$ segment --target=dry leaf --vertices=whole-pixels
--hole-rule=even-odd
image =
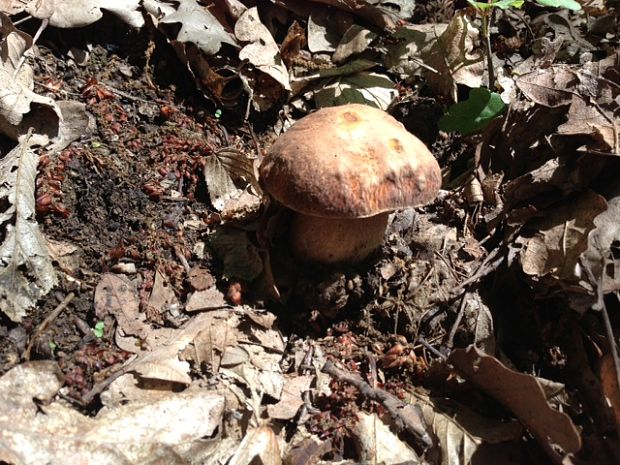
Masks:
[[[0,226],[5,228],[4,240],[0,246],[0,308],[12,321],[19,322],[26,315],[26,311],[35,305],[37,300],[49,292],[57,282],[57,277],[47,250],[47,244],[39,228],[36,220],[34,195],[38,158],[25,139],[0,160],[0,201],[4,204],[0,216]]]
[[[272,429],[268,426],[262,426],[248,432],[239,446],[236,452],[227,465],[250,465],[259,463],[262,465],[281,465],[282,462],[277,438]]]
[[[62,28],[73,28],[84,27],[97,21],[103,17],[102,9],[109,11],[120,18],[132,27],[141,27],[145,24],[141,13],[138,9],[140,5],[140,0],[82,0],[76,3],[72,0],[32,0],[25,3],[25,11],[36,18],[49,20],[51,26]]]
[[[194,292],[190,297],[186,305],[185,309],[187,312],[191,312],[221,308],[228,306],[223,293],[215,286],[213,286],[208,289]]]
[[[478,31],[464,14],[456,14],[444,32],[434,42],[430,48],[423,50],[420,57],[426,66],[422,72],[431,87],[437,92],[442,95],[448,96],[457,102],[457,84],[465,85],[471,88],[481,87],[483,83],[483,77],[485,70],[485,64],[482,53],[474,49],[474,45],[477,41]]]
[[[152,290],[149,298],[148,305],[154,309],[160,314],[164,313],[172,307],[178,307],[179,304],[174,291],[167,281],[162,272],[158,269],[156,272]]]
[[[373,41],[378,35],[358,25],[354,24],[346,31],[339,43],[332,57],[333,61],[338,63],[344,61],[352,55],[363,52]]]
[[[613,410],[617,430],[620,431],[620,387],[618,384],[618,374],[617,374],[613,359],[612,354],[608,353],[601,358],[599,370],[602,390],[604,395],[607,399]]]
[[[389,427],[375,414],[368,414],[360,411],[357,415],[358,421],[355,427],[355,440],[359,455],[362,463],[373,463],[377,464],[382,463],[386,465],[393,465],[405,463],[419,463],[419,459],[414,450],[405,443],[399,439],[397,435],[390,431]]]
[[[469,380],[475,384],[513,413],[541,444],[554,444],[560,447],[567,453],[576,453],[581,447],[581,438],[579,433],[569,416],[550,407],[548,403],[543,390],[535,377],[509,369],[496,359],[483,353],[471,345],[468,349],[458,349],[453,351],[448,360],[452,364]]]
[[[185,464],[200,451],[205,438],[212,435],[221,422],[224,410],[224,397],[218,394],[198,389],[177,393],[170,392],[155,401],[132,402],[114,409],[104,408],[95,419],[84,415],[62,402],[53,401],[61,386],[60,371],[54,362],[38,362],[17,366],[0,378],[0,430],[2,434],[2,446],[0,450],[0,461],[28,465],[38,465],[42,463],[66,463],[69,456],[73,463],[100,463],[124,465],[130,463],[150,463],[156,456],[164,463],[177,463],[180,458]]]
[[[209,10],[209,7],[200,5],[196,0],[183,0],[172,2],[161,0],[144,0],[143,4],[145,9],[150,15],[157,27],[165,32],[170,40],[175,40],[182,43],[191,42],[208,55],[215,55],[224,43],[237,47],[235,39]]]
[[[594,227],[594,218],[600,213],[607,209],[607,204],[603,197],[591,191],[584,191],[573,195],[546,213],[543,218],[530,221],[527,226],[535,231],[531,237],[521,236],[517,239],[517,243],[522,244],[524,248],[521,254],[521,262],[524,272],[532,276],[540,277],[550,275],[557,279],[574,280],[576,276],[576,266],[582,253],[586,250],[588,234]]]
[[[304,403],[302,396],[304,392],[308,391],[315,377],[312,375],[286,375],[285,382],[279,402],[274,405],[269,405],[267,409],[270,419],[290,420],[296,416],[299,409]]]
[[[239,53],[239,59],[243,60],[247,60],[262,72],[270,76],[286,90],[290,91],[291,89],[288,76],[288,72],[281,58],[279,48],[266,26],[262,24],[259,17],[257,8],[253,7],[244,12],[235,25],[235,35],[240,42],[249,42]]]
[[[416,395],[411,400],[421,406],[425,421],[438,439],[442,454],[442,465],[454,465],[469,464],[472,457],[483,444],[495,444],[506,441],[518,440],[522,437],[523,427],[516,421],[506,422],[485,418],[471,410],[464,405],[452,403],[442,399],[429,398]]]

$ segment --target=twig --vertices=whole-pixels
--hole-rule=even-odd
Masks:
[[[603,264],[600,275],[596,281],[591,270],[589,267],[585,267],[586,273],[590,275],[590,278],[596,283],[597,305],[600,309],[605,327],[607,339],[608,339],[616,376],[617,384],[620,387],[620,358],[618,354],[618,349],[612,326],[604,299],[603,290],[603,277],[606,267],[606,259],[602,258]]]
[[[120,369],[113,373],[108,377],[102,381],[94,385],[92,389],[84,396],[82,396],[81,401],[77,401],[77,399],[74,399],[83,406],[88,406],[98,394],[99,394],[115,380],[121,376],[127,373],[132,371],[134,367],[134,362],[138,359],[138,355],[133,354],[135,355],[127,360]]]
[[[422,337],[417,337],[416,341],[432,353],[439,358],[444,361],[448,359],[446,355],[441,353]]]
[[[449,333],[448,339],[446,342],[446,347],[451,350],[454,344],[454,339],[457,330],[461,322],[463,317],[466,304],[466,300],[469,292],[465,292],[462,297],[457,316],[453,325]]]
[[[39,326],[36,330],[31,337],[28,345],[26,350],[23,355],[24,360],[28,361],[30,358],[31,352],[35,342],[39,337],[49,326],[68,305],[74,298],[75,294],[72,292],[65,297],[65,298],[44,320]]]
[[[46,18],[42,20],[41,24],[38,29],[33,38],[31,47],[33,47],[36,43],[40,36],[47,26],[50,21]],[[13,73],[13,79],[15,79],[18,73],[26,59],[26,55],[25,52],[22,56]]]
[[[476,270],[472,276],[456,286],[451,292],[448,300],[454,299],[460,296],[467,291],[468,286],[486,276],[498,268],[504,260],[504,256],[498,257],[501,247],[497,247],[486,257],[482,263]]]
[[[327,361],[323,367],[322,372],[326,373],[341,381],[350,384],[359,390],[361,394],[370,399],[381,403],[390,414],[396,425],[400,430],[404,429],[413,435],[423,448],[427,448],[433,445],[431,437],[426,430],[426,424],[417,406],[403,402],[395,396],[381,389],[374,389],[358,375],[346,371],[337,367],[332,361]]]

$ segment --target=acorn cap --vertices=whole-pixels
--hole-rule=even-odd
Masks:
[[[402,124],[385,112],[363,104],[350,104],[342,106],[323,108],[299,120],[277,139],[270,153],[261,164],[259,171],[264,188],[284,206],[306,215],[329,218],[361,218],[400,208],[426,204],[435,198],[441,185],[441,174],[439,165],[425,145],[416,137],[407,131]]]

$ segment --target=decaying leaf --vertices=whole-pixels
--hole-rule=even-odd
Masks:
[[[363,52],[373,41],[377,36],[376,34],[358,25],[352,25],[345,33],[339,43],[332,57],[333,61],[338,63],[344,61],[352,55]]]
[[[37,0],[25,2],[24,11],[36,18],[49,20],[51,26],[62,28],[73,28],[84,27],[97,21],[103,17],[102,9],[111,12],[133,27],[142,27],[144,23],[143,15],[138,10],[141,0],[82,0],[78,2],[70,0]]]
[[[25,139],[0,160],[0,200],[5,206],[0,214],[0,226],[6,229],[0,249],[0,309],[12,320],[18,322],[26,315],[26,311],[34,305],[38,299],[48,293],[57,282],[57,277],[47,250],[47,244],[38,226],[35,215],[35,179],[37,172],[38,157]]]
[[[620,289],[620,283],[618,279],[620,275],[620,262],[611,252],[613,247],[617,245],[620,241],[620,195],[615,195],[607,200],[607,209],[599,214],[593,219],[594,227],[587,236],[587,248],[581,256],[581,264],[589,269],[595,279],[601,279],[600,283],[592,283],[597,286],[602,285],[602,294],[606,294],[616,291]],[[615,187],[616,193],[619,189]]]
[[[26,34],[16,29],[6,15],[0,13],[1,30],[0,53],[0,88],[4,89],[0,97],[0,131],[15,139],[27,133],[30,127],[34,127],[33,136],[31,142],[43,145],[48,142],[47,136],[38,136],[44,132],[38,130],[42,122],[47,127],[53,123],[57,127],[62,117],[60,110],[52,99],[33,93],[34,83],[33,69],[22,60],[32,45],[32,39]]]
[[[396,97],[398,93],[393,82],[385,75],[377,73],[365,72],[361,72],[356,74],[340,77],[319,87],[314,96],[317,107],[337,106],[352,103],[360,103],[368,105],[384,110],[386,110]]]
[[[492,356],[486,355],[471,345],[468,349],[458,349],[453,351],[448,360],[467,378],[512,412],[519,420],[534,436],[542,444],[554,444],[562,448],[565,453],[576,453],[581,447],[581,437],[569,416],[550,407],[548,403],[543,390],[535,377],[509,369]]]
[[[295,417],[299,409],[304,403],[302,396],[304,392],[308,391],[315,377],[312,375],[286,375],[285,382],[279,402],[274,405],[269,405],[267,409],[270,419],[276,419],[289,420]]]
[[[226,217],[231,217],[235,214],[248,214],[258,209],[261,202],[259,196],[249,191],[250,188],[257,188],[258,184],[256,178],[254,163],[255,159],[251,158],[239,151],[232,149],[222,149],[213,155],[206,158],[203,172],[212,205]]]
[[[164,0],[145,0],[142,4],[157,26],[165,32],[170,40],[175,40],[179,42],[191,42],[208,55],[215,55],[224,43],[237,47],[235,39],[209,10],[209,8],[200,4],[195,0],[182,0],[173,2]]]
[[[405,463],[418,463],[419,459],[415,451],[404,442],[395,434],[389,428],[376,414],[368,414],[360,411],[357,415],[358,420],[355,430],[355,440],[362,463],[382,463],[386,465],[393,465]]]
[[[531,237],[522,236],[517,239],[517,243],[522,244],[524,248],[520,258],[524,272],[530,275],[538,277],[550,275],[557,279],[574,280],[577,271],[576,266],[580,256],[587,248],[588,235],[594,227],[594,218],[600,213],[607,209],[607,203],[603,197],[591,191],[586,191],[575,194],[547,213],[543,218],[531,221],[527,227],[536,230]]]
[[[543,69],[537,69],[520,77],[516,81],[518,87],[528,98],[537,103],[551,108],[569,105],[567,121],[558,127],[558,133],[565,135],[587,135],[593,138],[592,148],[618,153],[620,149],[620,142],[618,138],[617,121],[619,111],[617,99],[617,90],[620,83],[620,75],[616,72],[620,62],[620,54],[616,53],[598,62],[590,62],[580,66],[556,65]]]
[[[457,102],[457,84],[465,85],[471,88],[482,87],[485,65],[482,53],[474,48],[477,41],[478,31],[465,15],[456,14],[441,35],[435,38],[430,47],[423,50],[420,57],[425,65],[422,71],[423,76],[427,79],[430,86],[441,95],[449,96]]]
[[[94,418],[82,414],[64,403],[53,400],[61,386],[60,371],[54,362],[37,362],[16,367],[0,378],[0,429],[2,433],[1,461],[29,465],[45,463],[65,463],[68,457],[77,463],[104,463],[108,464],[147,463],[157,456],[164,463],[178,463],[179,459],[188,461],[204,448],[204,438],[212,435],[221,422],[224,410],[224,398],[219,394],[203,389],[191,389],[180,393],[170,392],[154,401],[134,402],[111,409],[104,409]]]
[[[282,461],[277,438],[272,429],[268,426],[262,426],[248,432],[239,446],[236,452],[227,465],[249,465],[259,463],[262,465],[281,465]]]
[[[439,444],[442,451],[442,465],[454,465],[469,464],[474,453],[484,444],[495,444],[506,441],[519,440],[523,432],[523,427],[517,421],[504,422],[483,417],[465,406],[454,404],[442,399],[429,398],[417,395],[412,400],[420,405],[426,422],[439,440]]]
[[[279,48],[266,26],[262,24],[258,15],[258,9],[256,7],[248,9],[244,12],[235,25],[235,35],[240,42],[247,42],[248,44],[243,47],[239,53],[240,60],[247,60],[262,72],[270,76],[286,90],[290,91],[291,89],[288,76],[288,72],[281,58]]]

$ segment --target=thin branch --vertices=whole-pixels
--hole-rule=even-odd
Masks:
[[[333,362],[327,361],[323,367],[322,372],[326,373],[339,380],[347,383],[358,389],[362,395],[383,405],[390,414],[397,427],[402,430],[404,429],[413,435],[423,448],[428,448],[433,445],[431,437],[427,431],[425,422],[417,406],[403,402],[395,396],[382,389],[373,388],[358,375],[337,367]]]

